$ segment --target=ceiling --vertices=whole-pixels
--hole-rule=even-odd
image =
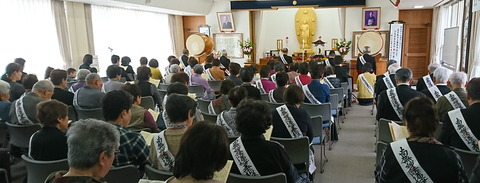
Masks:
[[[398,9],[414,9],[414,6],[419,5],[421,5],[425,7],[422,9],[431,9],[438,3],[444,3],[441,1],[448,1],[446,0],[401,0],[400,5],[399,3]],[[395,3],[395,0],[391,0],[394,1]]]

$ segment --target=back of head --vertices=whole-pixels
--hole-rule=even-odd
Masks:
[[[180,66],[178,64],[175,64],[171,65],[169,69],[170,73],[178,73],[180,70]]]
[[[68,117],[67,114],[67,105],[54,99],[52,100],[44,101],[37,104],[37,117],[40,122],[42,126],[53,127],[55,128],[59,123],[59,119],[64,119]]]
[[[330,52],[329,50],[328,56],[330,57],[334,57],[336,55],[335,51],[331,50]]]
[[[431,63],[430,65],[429,63],[428,69],[430,73],[432,73],[438,68],[442,66],[438,63]]]
[[[408,68],[402,68],[398,69],[395,73],[395,78],[401,83],[405,83],[411,80],[412,76],[413,75],[411,70]]]
[[[270,67],[271,70],[275,69],[274,68],[275,60],[271,59],[269,60],[268,61],[266,65],[269,67]]]
[[[213,59],[212,64],[212,66],[220,66],[220,60],[218,59]]]
[[[470,100],[480,100],[480,78],[473,78],[468,82],[467,89],[467,95],[469,96]]]
[[[194,57],[190,57],[188,60],[188,62],[189,66],[193,68],[196,64],[198,64],[197,58],[196,60]]]
[[[308,63],[302,62],[304,63],[300,63],[298,68],[298,72],[301,74],[308,74]]]
[[[284,93],[283,97],[286,103],[291,105],[300,104],[304,101],[305,97],[303,91],[301,87],[297,85],[292,85],[288,87],[287,88]]]
[[[47,80],[41,80],[37,82],[33,85],[33,86],[32,90],[35,91],[39,92],[43,92],[49,90],[47,91],[52,91],[54,90],[54,86],[51,81]]]
[[[456,85],[465,86],[465,85],[467,81],[467,74],[463,72],[454,72],[456,73],[452,73],[449,77],[449,81],[452,85]]]
[[[189,50],[188,49],[184,49],[182,52],[183,55],[187,55],[188,57],[189,53]]]
[[[180,65],[180,60],[178,58],[175,58],[171,59],[170,65],[171,63],[171,65],[175,64]]]
[[[115,65],[111,65],[107,67],[107,77],[111,79],[114,78],[118,77],[116,76],[121,76],[122,72],[122,70],[119,66]]]
[[[433,137],[434,134],[439,123],[438,115],[434,102],[430,98],[424,97],[418,97],[413,99],[412,99],[406,104],[405,109],[403,113],[404,121],[407,125],[407,128],[410,134],[410,137]]]
[[[140,60],[140,65],[147,65],[148,59],[145,57],[141,57]]]
[[[197,64],[193,67],[194,73],[198,74],[202,74],[204,70],[204,69],[203,65],[199,64]]]
[[[288,48],[283,48],[281,51],[283,52],[281,53],[288,54]]]
[[[248,99],[244,99],[239,104],[236,109],[237,115],[236,113],[235,121],[237,125],[237,131],[241,133],[242,136],[258,136],[263,134],[272,124],[271,110],[268,106],[264,101]]]
[[[287,73],[283,72],[280,72],[276,74],[276,82],[278,87],[281,87],[287,85],[288,81],[289,81],[289,77]]]
[[[335,56],[334,59],[334,63],[335,65],[339,65],[343,63],[343,58],[340,56]]]
[[[85,79],[87,85],[94,85],[96,80],[100,80],[100,76],[96,73],[91,73],[87,75]]]
[[[55,70],[54,69],[53,67],[48,66],[45,71],[44,78],[44,79],[48,79],[50,76],[51,71]]]
[[[5,95],[10,93],[10,84],[8,82],[1,80],[0,81],[0,95]]]
[[[388,65],[388,70],[390,74],[395,74],[397,70],[401,68],[399,64],[398,63],[395,63],[391,64],[389,67]]]
[[[119,62],[120,58],[118,55],[113,55],[112,54],[111,59],[112,64],[117,64]]]
[[[229,66],[229,70],[231,75],[233,76],[237,76],[235,75],[239,74],[240,68],[241,68],[239,64],[234,62],[231,62]]]
[[[129,65],[131,61],[130,57],[126,56],[125,56],[121,58],[121,65],[124,66],[128,66]]]
[[[67,77],[67,71],[58,69],[53,70],[50,74],[50,79],[52,83],[56,86],[58,86],[62,84],[64,79],[65,81]]]
[[[76,72],[76,69],[73,68],[69,68],[66,70],[68,75],[72,73]]]
[[[260,77],[263,78],[267,78],[269,75],[271,69],[267,66],[266,65],[262,65],[264,66],[261,66],[260,71]]]
[[[240,102],[248,96],[248,94],[247,90],[243,87],[237,86],[230,90],[228,94],[228,99],[233,107],[237,107]]]
[[[182,83],[180,82],[176,82],[172,83],[168,86],[167,91],[167,96],[171,94],[180,94],[187,95],[188,93],[188,87]]]
[[[334,73],[334,68],[330,65],[329,65],[325,67],[325,75],[327,76],[334,75],[335,71]]]
[[[449,77],[451,73],[451,71],[444,67],[440,67],[436,69],[433,74],[434,77],[436,82],[439,83],[445,83],[447,82]]]
[[[127,83],[126,83],[121,87],[121,91],[122,90],[130,94],[133,98],[132,103],[135,103],[135,99],[139,97],[141,97],[141,90],[139,86],[135,84]]]
[[[275,62],[274,67],[275,72],[281,72],[285,70],[285,67],[283,63],[281,62]]]
[[[211,55],[210,55],[206,57],[205,61],[206,63],[210,63],[211,64],[214,60],[215,58]]]
[[[297,72],[298,70],[299,64],[295,62],[296,63],[291,64],[290,66],[289,73],[290,71]]]
[[[86,170],[94,167],[99,162],[99,154],[106,151],[108,155],[114,156],[114,151],[119,147],[120,137],[119,132],[114,125],[112,125],[100,120],[90,118],[88,119],[82,119],[74,123],[67,132],[68,156],[68,162],[69,166],[77,169]]]
[[[231,80],[224,80],[221,82],[220,89],[220,93],[223,95],[228,95],[229,91],[236,86],[234,82]]]
[[[93,56],[91,54],[88,54],[84,55],[83,59],[83,63],[89,65],[93,63]]]
[[[398,62],[395,60],[388,60],[386,64],[387,68],[387,70],[389,66]]]
[[[324,73],[324,69],[319,65],[315,65],[311,68],[311,72],[310,72],[312,80],[313,79],[319,79],[323,78]]]
[[[87,76],[87,75],[91,73],[89,70],[85,69],[80,69],[77,74],[77,80],[81,81],[85,81],[85,80]]]
[[[229,156],[228,146],[229,146],[227,135],[224,129],[214,123],[204,122],[199,122],[186,131],[181,140],[179,150],[175,158],[175,163],[173,172],[174,176],[178,179],[188,176],[190,176],[196,180],[208,180],[213,178],[214,172],[222,169],[225,165]],[[203,149],[200,152],[199,149]]]
[[[188,84],[189,80],[189,76],[186,73],[182,72],[178,72],[180,73],[176,73],[172,75],[171,79],[171,83],[179,82],[183,84]]]
[[[227,56],[228,54],[229,53],[225,50],[222,50],[222,56]]]
[[[102,109],[103,115],[106,121],[116,121],[119,117],[123,110],[129,111],[132,105],[132,96],[126,92],[121,90],[113,90],[115,91],[108,92],[102,99]]]
[[[177,94],[172,94],[168,96],[166,103],[165,109],[167,112],[167,114],[170,119],[172,123],[180,123],[188,120],[188,117],[192,117],[195,115],[196,111],[197,103],[191,98],[185,95]]]
[[[145,66],[141,66],[137,68],[137,79],[140,81],[147,81],[149,80],[151,76],[151,72],[150,68],[149,68]]]
[[[253,72],[252,68],[248,67],[244,67],[240,69],[240,78],[241,78],[243,82],[251,82],[254,76],[254,70]]]
[[[158,63],[157,59],[152,58],[149,62],[148,65],[151,67],[155,68],[159,67],[159,63]]]
[[[363,50],[363,54],[368,54],[372,51],[371,50],[370,46],[365,46]]]
[[[177,57],[173,55],[171,55],[167,57],[167,60],[170,64],[171,62],[171,60]]]
[[[362,68],[363,70],[363,72],[369,72],[373,70],[372,67],[371,63],[368,62],[364,64]]]
[[[23,67],[24,67],[26,60],[22,58],[15,58],[14,61],[14,63],[16,63],[22,66]]]
[[[28,74],[22,81],[22,85],[23,85],[25,89],[30,90],[34,87],[32,86],[39,81],[36,75],[32,74]]]

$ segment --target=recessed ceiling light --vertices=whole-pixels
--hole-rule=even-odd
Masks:
[[[418,8],[424,8],[424,6],[422,5],[417,5],[413,7],[417,9]]]

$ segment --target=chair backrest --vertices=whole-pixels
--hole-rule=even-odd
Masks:
[[[305,109],[309,114],[311,116],[318,116],[318,115],[322,116],[323,120],[326,121],[330,120],[331,114],[331,104],[329,103],[317,104],[303,103],[301,106],[301,108]]]
[[[10,134],[10,143],[18,147],[24,148],[28,148],[29,146],[30,137],[37,131],[42,127],[38,124],[32,125],[16,125],[6,122],[7,127]]]
[[[136,76],[131,73],[127,73],[127,75],[130,80],[130,81],[134,81],[136,78],[134,77]]]
[[[167,84],[161,83],[158,85],[158,89],[161,90],[167,91],[167,89],[170,84]]]
[[[284,103],[276,103],[268,102],[269,101],[266,102],[268,106],[269,106],[271,110],[275,109],[280,106],[284,105]]]
[[[156,169],[153,167],[149,165],[146,165],[145,170],[145,172],[149,180],[159,180],[164,181],[173,176],[173,172],[169,172]]]
[[[199,85],[189,85],[188,88],[188,92],[190,93],[194,93],[196,94],[196,98],[200,98],[204,96],[204,90],[203,86]]]
[[[125,83],[126,81],[126,77],[121,77],[120,82]]]
[[[105,120],[104,119],[103,113],[101,108],[95,109],[83,109],[75,108],[76,112],[77,111],[79,121],[81,119],[83,119],[92,118],[101,120]]]
[[[124,183],[138,183],[141,177],[140,174],[137,169],[134,165],[125,165],[127,166],[116,167],[112,167],[105,177],[104,176],[105,181],[113,183],[119,182]]]
[[[205,121],[216,123],[218,115],[214,114],[209,114],[208,112],[206,113],[202,111],[202,114],[204,118],[204,122]]]
[[[215,91],[218,92],[220,91],[220,87],[222,82],[221,80],[210,81],[209,79],[208,83],[210,87],[211,88]]]
[[[208,109],[208,105],[209,105],[211,101],[209,100],[198,99],[197,101],[198,105],[198,109],[199,108],[201,112],[209,113]]]
[[[154,110],[155,108],[155,104],[154,100],[152,96],[143,96],[145,97],[141,97],[141,102],[140,106],[148,110],[149,109],[150,109]]]
[[[45,181],[45,180],[51,173],[62,170],[68,170],[69,168],[67,159],[58,160],[52,161],[40,161],[34,160],[24,155],[22,155],[22,160],[23,158],[28,174],[27,172],[27,177],[28,183],[40,183]]]
[[[308,171],[309,163],[309,141],[308,137],[304,136],[303,137],[295,138],[283,138],[271,137],[271,140],[274,141],[278,142],[283,145],[285,150],[289,156],[291,160],[292,164],[297,165],[302,164],[300,165],[305,165],[304,170],[297,170],[300,172],[306,172]]]
[[[330,96],[331,110],[334,110],[338,111],[339,95],[337,94],[331,94]]]
[[[339,103],[343,100],[340,99],[343,99],[345,94],[344,91],[344,89],[342,88],[333,88],[335,89],[330,89],[330,93],[331,95],[333,94],[337,94],[339,99],[338,101]],[[334,103],[332,102],[331,102],[332,104]]]
[[[381,157],[383,154],[384,149],[390,144],[385,142],[379,141],[377,141],[376,146],[376,165],[375,163],[376,167],[380,161]]]
[[[66,88],[67,90],[74,84],[78,82],[79,81],[71,81],[73,82],[68,82]]]
[[[262,102],[263,101],[269,101],[268,93],[264,93],[266,94],[260,94]]]
[[[348,80],[348,81],[347,85],[348,83],[347,88],[348,90],[352,91],[352,89],[353,79],[349,77]]]
[[[377,142],[380,141],[387,143],[393,142],[392,136],[389,125],[389,122],[391,122],[391,120],[388,120],[383,118],[378,121],[378,138]]]
[[[435,139],[439,139],[440,138],[440,134],[442,130],[443,126],[443,122],[439,122],[439,123],[435,132],[435,136],[434,134]]]
[[[460,149],[454,148],[455,152],[459,155],[464,167],[465,172],[467,176],[467,177],[471,177],[471,174],[474,167],[476,163],[476,160],[477,158],[480,154],[479,152],[468,151]]]
[[[71,120],[72,120],[72,122],[76,121],[78,120],[77,113],[74,107],[72,106],[68,106],[68,119]]]
[[[227,183],[286,183],[286,175],[283,173],[278,173],[270,175],[262,176],[247,176],[230,173],[228,179],[227,178]]]
[[[313,135],[314,139],[312,139],[312,143],[317,144],[321,143],[323,138],[323,129],[322,125],[323,123],[323,119],[321,115],[317,115],[319,116],[311,116],[312,127]],[[318,141],[317,139],[318,137]]]
[[[166,95],[167,95],[167,91],[166,90],[162,90],[158,89],[159,95],[162,100],[163,100]],[[162,104],[165,102],[167,101],[162,101]]]
[[[0,168],[0,183],[9,183],[9,177],[8,173],[6,169]]]

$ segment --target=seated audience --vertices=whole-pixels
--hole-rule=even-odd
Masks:
[[[228,70],[230,70],[230,67],[229,67],[231,63],[232,63],[228,57],[228,54],[226,50],[222,50],[222,55],[219,59],[222,66],[223,64],[223,68],[224,67]]]
[[[86,84],[85,79],[91,72],[89,70],[85,69],[80,69],[77,74],[77,78],[78,82],[77,82],[71,86],[68,90],[73,93],[77,91],[79,89],[85,86]]]
[[[106,93],[101,92],[102,85],[102,81],[100,77],[97,73],[91,73],[86,76],[86,86],[83,87],[77,90],[74,94],[73,104],[75,108],[84,109],[96,109],[101,108],[102,104],[102,102],[101,104],[102,98],[105,94]]]
[[[274,66],[275,74],[272,74],[269,78],[270,81],[275,82],[276,82],[276,74],[280,72],[284,72],[285,71],[285,67],[286,67],[283,62],[275,62]]]
[[[122,73],[125,73],[126,75],[126,81],[134,81],[135,79],[135,73],[132,66],[130,65],[131,61],[130,57],[126,56],[125,56],[121,58],[121,63],[120,67],[122,68]]]
[[[90,54],[85,54],[83,58],[83,64],[79,66],[79,69],[86,69],[90,71],[91,73],[95,73],[97,72],[96,68],[90,66],[93,62],[93,56]]]
[[[21,79],[17,81],[17,82],[21,84],[21,83],[27,75],[27,74],[25,71],[24,73],[26,60],[22,58],[15,58],[14,60],[14,64],[15,63],[19,64],[22,68],[21,71],[22,69],[22,75]]]
[[[44,76],[44,78],[45,80],[50,78],[50,74],[52,70],[53,72],[54,68],[49,66],[46,68],[46,70]]]
[[[436,104],[436,108],[438,112],[440,119],[444,119],[443,117],[450,111],[458,108],[462,108],[463,109],[469,106],[466,95],[466,90],[465,88],[467,80],[467,74],[463,72],[456,72],[452,74],[451,74],[447,82],[448,87],[453,91],[439,98]]]
[[[16,63],[11,63],[9,64],[8,64],[5,70],[5,74],[2,75],[1,79],[4,81],[8,82],[10,85],[10,97],[9,101],[12,102],[18,99],[24,94],[25,90],[25,89],[22,84],[21,84],[16,81],[21,81],[22,75],[22,66]]]
[[[205,79],[201,76],[204,71],[203,66],[199,64],[197,64],[193,67],[194,73],[191,77],[191,81],[190,85],[199,85],[203,86],[204,92],[204,94],[203,99],[210,100],[214,98],[214,90],[211,88],[210,87],[206,79]]]
[[[99,120],[93,119],[83,119],[76,122],[69,128],[67,135],[69,168],[68,172],[64,171],[55,172],[50,175],[45,182],[52,183],[64,183],[68,182],[73,183],[107,183],[101,180],[109,171],[115,157],[115,153],[119,146],[120,137],[119,133],[114,126]]]
[[[121,90],[128,92],[129,94],[133,96],[131,111],[131,118],[130,122],[127,127],[132,130],[140,130],[144,128],[149,128],[151,133],[152,132],[158,132],[158,129],[153,116],[152,115],[148,110],[140,106],[141,102],[141,91],[139,87],[135,84],[126,83],[124,86],[122,86]]]
[[[163,80],[163,76],[161,72],[158,67],[159,67],[159,64],[157,60],[152,58],[149,62],[149,66],[151,71],[152,76],[151,77],[152,79],[156,79],[161,81]]]
[[[51,98],[59,101],[63,103],[68,106],[73,106],[73,102],[74,94],[70,92],[65,90],[67,83],[67,73],[65,70],[55,69],[57,70],[53,70],[50,74],[50,80],[53,84],[55,88],[54,87],[54,92]]]
[[[334,69],[336,77],[337,78],[339,78],[341,82],[348,82],[348,78],[351,77],[347,74],[349,74],[349,66],[343,64],[344,61],[342,57],[340,56],[335,56],[334,59],[335,66]]]
[[[269,73],[267,77],[269,77],[274,74],[275,74],[275,72],[274,68],[275,64],[276,61],[272,59],[271,59],[267,62],[266,66],[268,66],[270,70],[269,69]]]
[[[436,69],[440,67],[443,67],[438,63],[431,63],[428,67],[429,74],[425,76],[429,76],[430,80],[434,81],[433,80],[433,74]],[[429,78],[425,78],[421,77],[423,78],[419,78],[417,83],[416,88],[417,91],[421,91],[425,89],[428,89],[425,83],[425,80]]]
[[[371,66],[370,63],[365,63],[363,66],[363,73],[357,76],[357,83],[358,93],[357,98],[360,106],[361,105],[365,105],[363,106],[371,105],[373,104],[374,92],[374,85],[376,77],[375,75],[371,73],[373,71]]]
[[[150,158],[152,161],[153,167],[160,169],[160,170],[173,171],[175,161],[175,157],[178,153],[180,145],[180,141],[183,135],[186,131],[192,124],[196,111],[197,103],[191,98],[187,96],[178,94],[170,94],[168,97],[165,108],[167,114],[170,121],[167,125],[167,129],[154,136],[152,140],[152,144],[150,150]]]
[[[225,78],[225,73],[220,67],[220,60],[216,59],[213,59],[212,66],[213,67],[209,69],[209,70],[212,76],[215,80],[224,80]]]
[[[235,87],[235,83],[233,81],[229,80],[225,80],[221,82],[220,91],[221,96],[216,99],[212,100],[211,103],[213,110],[211,112],[215,112],[213,113],[218,114],[222,112],[223,111],[228,110],[232,107],[231,106],[228,101],[228,94],[231,89]],[[210,111],[210,109],[209,108],[209,113]]]
[[[118,90],[120,90],[124,83],[120,82],[122,70],[119,66],[115,65],[111,65],[107,67],[107,73],[108,81],[104,83],[102,88],[102,92],[107,93],[111,91]]]
[[[321,81],[323,80],[323,76],[324,72],[320,65],[314,65],[311,69],[311,76],[312,80],[311,81],[308,85],[302,86],[302,88],[305,94],[305,102],[307,103],[318,104],[330,102],[330,91],[329,86],[320,82]]]
[[[23,78],[22,84],[25,89],[25,93],[31,92],[32,89],[34,84],[39,81],[38,80],[38,79],[36,75],[32,74],[27,74],[26,76],[25,74],[24,80]]]
[[[190,64],[188,63],[189,55],[189,51],[188,49],[184,49],[182,52],[182,54],[184,55],[180,56],[181,62],[182,60],[181,64],[184,65],[180,67],[184,68],[186,67]]]
[[[375,92],[375,100],[378,101],[378,96],[379,96],[381,92],[386,91],[386,90],[391,88],[395,88],[397,85],[395,78],[395,73],[399,68],[400,70],[400,65],[397,63],[393,63],[388,66],[388,73],[378,76],[377,75],[375,86],[374,88]],[[388,78],[385,77],[389,76],[388,77]],[[389,64],[388,62],[387,65]]]
[[[37,106],[37,115],[41,125],[42,125],[42,128],[31,136],[29,144],[29,151],[28,156],[35,160],[46,161],[50,161],[63,159],[67,158],[68,147],[67,146],[67,138],[63,131],[67,131],[68,125],[67,106],[63,103],[56,100],[51,100],[40,102]]]
[[[298,69],[298,73],[300,73],[300,75],[294,78],[294,84],[301,86],[306,85],[310,83],[312,79],[309,75],[308,77],[308,71],[309,67],[308,63],[304,62],[305,63],[299,63]]]
[[[206,57],[204,67],[205,70],[209,69],[213,67],[212,63],[215,58],[211,55],[210,55]]]
[[[231,106],[232,106],[229,110],[223,111],[218,115],[216,123],[221,126],[225,129],[229,137],[233,137],[240,136],[239,131],[238,133],[235,121],[236,112],[236,108],[241,101],[247,96],[247,92],[245,88],[243,87],[236,87],[232,89],[231,89],[228,94],[228,101]]]
[[[37,104],[43,101],[50,100],[52,95],[54,92],[54,86],[50,81],[46,80],[39,80],[33,87],[32,92],[27,93],[17,100],[13,102],[9,112],[10,120],[11,124],[24,125],[30,125],[39,123],[37,116]]]
[[[190,79],[188,75],[187,74],[183,72],[178,72],[180,73],[174,73],[176,74],[172,75],[171,82],[172,84],[176,82],[178,82],[184,84],[186,86],[190,85],[189,84],[189,79]]]
[[[226,79],[234,81],[235,85],[239,86],[243,84],[243,82],[241,78],[239,76],[239,72],[241,67],[240,66],[238,63],[233,62],[228,66],[229,68],[230,76],[227,76]]]
[[[302,90],[299,86],[293,85],[286,89],[284,94],[285,104],[271,111],[272,115],[272,119],[273,127],[272,136],[276,137],[287,138],[297,138],[303,136],[308,136],[311,142],[313,138],[312,122],[311,121],[310,116],[306,110],[301,108],[300,107],[304,100],[304,94]],[[293,122],[296,124],[291,124],[288,122]]]
[[[443,67],[439,67],[434,71],[433,76],[434,77],[433,81],[435,85],[429,88],[419,91],[421,92],[431,99],[436,102],[440,97],[450,92],[450,88],[447,85],[448,78],[451,73],[447,68]]]
[[[300,75],[297,71],[298,71],[298,69],[299,63],[295,62],[294,63],[290,65],[289,71],[287,73],[289,77],[288,85],[289,84],[295,84],[295,78]]]
[[[230,144],[230,152],[235,163],[233,165],[230,172],[248,176],[263,176],[278,173],[283,173],[286,175],[288,183],[294,183],[298,179],[297,170],[292,164],[288,155],[280,144],[270,141],[265,140],[263,134],[272,125],[271,120],[271,111],[264,101],[251,100],[248,99],[241,101],[237,108],[237,113],[235,119],[237,126],[237,130],[242,135]],[[253,164],[253,166],[244,166],[249,164]],[[237,158],[238,157],[249,157],[247,158]]]
[[[256,72],[250,67],[244,67],[240,69],[240,77],[244,83],[240,86],[243,87],[247,90],[248,96],[246,97],[252,99],[257,100],[261,100],[260,91],[256,87],[252,86],[252,80],[254,76],[254,72]]]
[[[169,84],[173,83],[171,81],[172,76],[175,74],[180,72],[180,68],[179,65],[175,64],[174,64],[170,66],[169,70],[169,74],[165,76],[164,80],[165,82],[165,84]]]
[[[155,102],[156,106],[160,106],[162,102],[161,103],[162,100],[156,86],[153,84],[149,82],[149,80],[151,75],[150,71],[151,72],[150,68],[144,66],[142,67],[138,67],[137,70],[138,75],[137,76],[138,81],[136,84],[140,87],[141,91],[141,97],[151,96]]]
[[[270,68],[267,66],[265,65],[261,67],[260,72],[260,81],[258,82],[256,82],[256,86],[259,90],[261,94],[265,94],[276,88],[276,84],[272,81],[269,81],[269,74]]]
[[[10,97],[10,84],[5,81],[1,80],[0,81],[0,126],[3,125],[4,122],[9,122],[10,120],[9,113],[11,105],[11,102],[9,101]]]
[[[115,160],[113,162],[113,166],[120,167],[118,166],[132,165],[136,166],[140,172],[143,172],[145,165],[150,164],[149,158],[149,149],[143,137],[138,133],[132,131],[126,127],[130,122],[132,114],[131,109],[132,104],[131,95],[125,92],[126,91],[116,90],[117,91],[112,91],[106,94],[102,101],[102,105],[103,115],[106,121],[111,124],[114,125],[120,134],[120,146],[118,147],[119,153],[115,156]]]
[[[479,124],[480,116],[478,113],[480,110],[480,78],[472,78],[468,83],[467,89],[467,93],[466,97],[470,105],[467,109],[462,109],[458,108],[448,112],[447,115],[443,116],[443,127],[440,135],[439,140],[446,145],[452,146],[461,149],[479,152],[477,140],[473,140],[480,138],[480,122]]]
[[[67,71],[67,83],[76,82],[77,82],[76,78],[77,72],[74,68],[68,68]]]
[[[179,149],[177,154],[175,157],[175,164],[173,170],[174,176],[165,181],[168,183],[186,183],[193,182],[216,183],[222,183],[219,181],[213,180],[214,172],[219,171],[225,166],[229,156],[228,151],[228,140],[225,131],[220,127],[214,124],[206,122],[202,122],[195,125],[188,130],[181,139]]]
[[[289,77],[287,73],[283,72],[280,72],[276,74],[276,83],[277,87],[275,90],[271,90],[268,94],[269,98],[269,101],[273,103],[284,103],[284,98],[283,96],[286,89],[287,89]]]
[[[331,89],[333,85],[333,88],[340,88],[341,86],[341,82],[339,78],[337,78],[334,72],[334,67],[333,67],[330,65],[329,65],[325,67],[325,77],[331,85],[329,84]]]
[[[439,123],[438,115],[434,107],[433,101],[425,97],[418,97],[409,101],[406,105],[403,114],[403,120],[408,130],[410,136],[405,139],[401,139],[391,143],[386,148],[376,169],[375,174],[376,182],[383,183],[390,182],[410,182],[414,180],[424,180],[424,182],[468,182],[460,157],[453,149],[440,143],[434,138],[434,134]]]
[[[184,69],[184,71],[187,75],[192,76],[194,73],[194,66],[198,64],[198,62],[194,57],[190,57],[189,59],[188,57],[188,67],[187,65]]]
[[[140,62],[140,66],[147,66],[148,59],[145,57],[141,57],[139,61]]]

